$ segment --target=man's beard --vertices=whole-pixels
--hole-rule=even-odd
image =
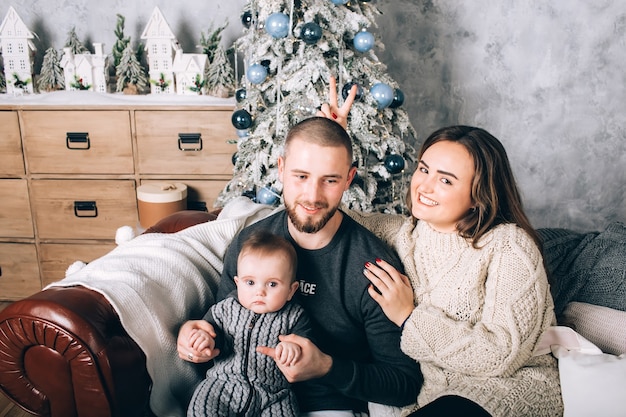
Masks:
[[[299,232],[312,234],[320,231],[336,213],[338,207],[333,207],[323,214],[319,220],[315,220],[311,218],[306,218],[302,221],[298,216],[295,207],[296,204],[292,205],[286,204],[286,211],[290,220],[293,225]],[[312,205],[317,208],[327,209],[328,205],[324,203],[318,203]],[[306,206],[310,206],[313,204],[303,204]]]

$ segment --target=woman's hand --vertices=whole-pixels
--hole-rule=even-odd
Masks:
[[[338,98],[336,82],[335,78],[331,75],[329,83],[329,102],[322,104],[320,109],[317,114],[319,116],[329,118],[334,120],[338,123],[345,129],[347,129],[348,117],[351,107],[355,99],[358,89],[356,85],[353,85],[348,96],[347,96],[343,105],[339,107],[338,102]]]
[[[393,322],[400,327],[411,314],[415,306],[413,292],[410,282],[407,276],[401,273],[391,265],[385,261],[377,259],[375,264],[367,262],[363,272],[366,277],[371,283],[368,291],[370,295],[381,307],[386,316]]]

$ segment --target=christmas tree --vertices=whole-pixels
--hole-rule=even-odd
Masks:
[[[130,37],[126,37],[124,33],[125,21],[125,17],[117,13],[117,18],[116,27],[114,32],[116,39],[112,49],[112,54],[114,62],[113,65],[116,69],[119,64],[121,60],[124,51],[130,42]]]
[[[46,91],[63,90],[65,87],[64,74],[60,64],[59,54],[55,48],[50,47],[45,52],[39,77],[37,81],[37,86],[40,91]]]
[[[4,74],[4,70],[2,66],[0,66],[0,92],[5,92],[6,90],[6,82]]]
[[[65,48],[69,48],[74,55],[89,52],[88,50],[79,39],[75,31],[75,27],[71,28],[68,34],[68,38],[65,44]]]
[[[218,46],[213,55],[213,61],[208,67],[205,75],[206,85],[206,90],[208,95],[225,98],[232,96],[235,81],[233,69],[228,59],[226,52],[223,47]]]
[[[415,132],[402,105],[404,96],[397,84],[386,72],[386,66],[378,60],[375,51],[385,46],[370,30],[375,27],[375,18],[380,12],[371,2],[362,0],[253,0],[247,4],[241,18],[245,27],[244,34],[235,43],[236,54],[242,54],[244,66],[241,85],[235,94],[238,103],[231,120],[238,133],[238,151],[233,157],[235,174],[218,198],[217,205],[223,205],[238,195],[250,196],[260,203],[278,204],[281,188],[277,170],[277,159],[282,153],[283,141],[289,128],[298,122],[315,114],[320,105],[328,101],[329,79],[334,75],[344,100],[353,84],[357,84],[357,98],[350,112],[348,131],[353,139],[354,155],[358,173],[351,187],[344,195],[344,205],[359,210],[397,213],[406,211],[404,201],[411,170],[408,165],[413,163]]]
[[[116,90],[119,92],[123,91],[129,94],[136,94],[142,92],[148,84],[147,76],[143,67],[139,61],[129,42],[124,50],[119,63],[116,68],[116,73],[117,81]]]
[[[228,21],[221,26],[212,31],[208,30],[206,35],[201,31],[200,45],[203,53],[207,55],[209,62],[209,64],[213,62],[215,53],[219,47],[224,29],[228,26]]]

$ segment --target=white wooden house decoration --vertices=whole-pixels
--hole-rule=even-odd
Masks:
[[[192,87],[194,87],[197,79],[203,82],[205,72],[209,64],[207,55],[203,54],[183,53],[181,48],[176,53],[173,66],[176,82],[176,92],[180,95],[197,95],[201,94],[201,91],[193,91]]]
[[[171,94],[175,93],[175,81],[173,69],[173,61],[177,50],[181,49],[179,43],[175,37],[159,8],[155,7],[151,16],[140,38],[145,40],[145,51],[147,52],[149,71],[149,77],[151,81],[151,93],[155,94],[164,93]],[[162,77],[167,86],[163,87],[158,82]]]
[[[89,52],[78,54],[73,54],[70,48],[65,48],[61,60],[60,64],[63,69],[66,89],[70,91],[85,89],[101,93],[108,93],[108,57],[104,52],[104,48],[102,43],[94,43],[94,55]]]
[[[13,7],[11,5],[0,27],[0,50],[2,54],[4,62],[4,70],[6,82],[6,88],[7,94],[21,95],[26,92],[33,93],[34,77],[33,67],[34,59],[34,53],[36,49],[32,40],[35,36],[26,26]]]

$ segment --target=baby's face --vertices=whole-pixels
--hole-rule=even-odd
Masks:
[[[291,275],[291,267],[286,257],[281,254],[261,255],[254,253],[248,253],[239,259],[238,266],[238,273],[235,279],[239,301],[243,306],[255,312],[260,314],[278,311],[290,300],[298,287],[297,282],[292,282]]]

